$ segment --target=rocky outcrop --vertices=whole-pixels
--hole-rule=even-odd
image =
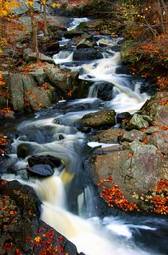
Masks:
[[[31,109],[35,111],[38,110],[43,107],[49,107],[51,104],[52,100],[51,100],[53,88],[48,84],[47,89],[46,89],[42,87],[38,87],[35,81],[31,75],[27,74],[15,73],[17,74],[11,74],[10,73],[8,82],[9,84],[9,89],[11,97],[11,103],[15,111],[22,111],[27,109],[27,110]]]
[[[80,81],[78,78],[78,73],[67,70],[60,69],[58,66],[45,62],[40,65],[36,64],[29,65],[24,68],[19,72],[15,73],[11,73],[3,72],[3,75],[6,82],[5,88],[0,88],[0,94],[5,95],[0,97],[0,106],[5,107],[8,101],[11,107],[15,112],[32,111],[36,111],[42,108],[46,108],[50,106],[54,102],[63,98],[75,97],[76,98],[84,96],[87,96],[90,83],[85,81]]]
[[[141,201],[141,194],[147,194],[155,190],[158,182],[162,179],[164,179],[167,174],[168,169],[163,171],[162,160],[162,155],[157,149],[154,145],[148,145],[141,143],[137,141],[133,141],[128,149],[114,151],[109,149],[102,149],[101,154],[99,150],[92,159],[92,174],[95,184],[97,184],[102,180],[107,179],[111,176],[114,184],[118,186],[122,192],[125,198],[131,203],[137,202],[136,203],[140,209],[147,212],[151,210],[151,204],[143,202],[143,198]],[[109,188],[110,186],[109,182],[107,182],[106,187]],[[100,185],[99,191],[102,192]]]
[[[125,203],[131,210],[136,209],[140,211],[161,214],[167,214],[168,170],[168,145],[167,104],[167,100],[164,93],[158,93],[154,98],[150,99],[138,114],[134,114],[131,118],[129,117],[124,124],[130,130],[116,129],[110,129],[99,132],[94,136],[91,137],[92,140],[107,143],[119,142],[121,146],[118,148],[110,147],[95,151],[94,155],[91,159],[91,171],[93,178],[95,184],[103,183],[103,187],[99,184],[99,191],[101,195],[110,205],[114,205],[122,209],[122,202],[124,209]],[[117,199],[117,195],[114,199],[113,195],[116,192],[121,200],[121,205]],[[112,201],[108,202],[109,196]]]
[[[8,182],[0,180],[0,191],[1,195],[0,198],[1,216],[0,227],[1,231],[0,240],[0,254],[4,255],[15,254],[31,255],[34,254],[38,255],[43,254],[56,254],[60,255],[63,254],[76,255],[78,254],[76,248],[73,244],[60,234],[39,219],[40,215],[40,202],[38,198],[30,187],[23,185],[16,181]]]

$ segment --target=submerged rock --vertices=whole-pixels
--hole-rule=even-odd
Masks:
[[[21,144],[19,144],[17,148],[17,154],[18,158],[25,158],[30,155],[31,155],[32,151],[32,146],[25,143],[26,144],[23,143]]]
[[[116,114],[114,110],[103,110],[98,112],[92,113],[90,113],[84,116],[79,122],[80,126],[88,127],[93,128],[100,128],[114,126],[115,124],[115,116]]]

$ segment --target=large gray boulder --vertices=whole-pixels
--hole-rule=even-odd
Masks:
[[[145,199],[143,198],[144,194],[150,194],[150,192],[155,191],[157,184],[159,181],[168,177],[168,169],[166,164],[167,160],[165,158],[163,162],[163,157],[161,153],[156,146],[149,144],[144,144],[138,141],[133,141],[127,149],[119,148],[121,149],[114,150],[114,148],[97,149],[97,151],[91,159],[91,172],[94,183],[98,184],[101,180],[106,179],[106,180],[111,176],[114,184],[118,186],[126,199],[131,203],[136,202],[141,211],[151,212],[151,206],[153,206],[152,202],[148,201],[144,201]],[[112,186],[111,185],[108,181],[105,185],[106,189]],[[102,193],[102,188],[103,187],[99,186],[99,192]]]
[[[28,74],[15,73],[9,75],[9,81],[8,79],[9,86],[9,90],[11,99],[11,103],[15,111],[31,110],[35,111],[41,109],[39,108],[48,107],[51,105],[52,99],[51,101],[53,87],[52,89],[52,87],[48,85],[48,89],[46,90],[42,87],[38,87],[35,81],[32,76]]]

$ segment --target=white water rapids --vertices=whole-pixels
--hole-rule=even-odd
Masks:
[[[32,155],[51,155],[59,158],[64,161],[66,171],[61,172],[55,168],[55,174],[51,177],[40,179],[32,177],[25,181],[22,177],[6,174],[1,177],[10,180],[15,179],[34,188],[42,202],[42,210],[41,219],[66,237],[75,244],[79,252],[83,252],[87,255],[154,255],[154,253],[149,253],[137,247],[132,239],[133,235],[132,229],[147,229],[154,231],[157,229],[144,225],[125,224],[124,220],[112,216],[101,219],[95,216],[88,217],[83,211],[84,206],[88,207],[88,211],[91,211],[94,204],[92,191],[88,185],[78,197],[78,208],[81,215],[76,215],[68,211],[67,194],[67,190],[76,174],[79,173],[82,166],[82,154],[81,149],[85,141],[85,135],[80,132],[74,127],[74,123],[87,113],[97,111],[100,109],[95,107],[84,110],[80,110],[64,112],[54,110],[41,117],[41,112],[33,120],[24,122],[18,127],[19,137],[15,139],[12,145],[12,154],[8,156],[17,170],[25,168],[27,164],[27,158],[21,160],[17,158],[16,152],[19,145],[23,143],[30,147]],[[56,64],[61,64],[61,68],[68,68],[73,71],[78,70],[80,73],[79,79],[93,82],[89,91],[88,98],[71,101],[66,103],[69,108],[87,104],[91,106],[95,104],[99,105],[102,101],[97,98],[99,86],[100,82],[106,82],[113,85],[113,98],[100,105],[108,108],[113,109],[118,113],[127,111],[132,113],[140,109],[148,98],[147,93],[140,93],[140,83],[135,82],[131,88],[129,80],[130,76],[122,74],[117,74],[117,69],[121,62],[120,53],[112,50],[111,47],[118,44],[119,40],[104,37],[97,40],[97,46],[103,42],[109,49],[103,54],[104,58],[83,63],[77,62],[74,66],[73,55],[73,51],[69,50],[61,51],[53,57]],[[83,21],[88,21],[88,19],[73,19],[68,30],[72,30]],[[91,148],[98,146],[106,147],[114,145],[108,145],[91,142],[88,144]],[[64,46],[69,40],[63,39],[59,44]],[[84,205],[84,194],[86,198],[86,205]],[[66,102],[60,102],[61,105]]]

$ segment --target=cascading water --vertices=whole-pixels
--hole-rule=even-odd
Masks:
[[[12,165],[17,171],[18,175],[3,174],[2,178],[10,180],[15,179],[34,188],[39,197],[42,202],[42,210],[41,219],[65,236],[75,244],[79,252],[83,252],[87,255],[136,255],[159,254],[152,251],[152,253],[137,247],[134,242],[134,234],[142,230],[154,232],[160,227],[158,222],[151,226],[152,219],[148,222],[144,219],[137,224],[137,219],[129,219],[128,223],[123,219],[113,216],[102,219],[98,218],[94,207],[94,194],[89,182],[85,181],[86,177],[83,167],[84,148],[86,147],[86,139],[85,135],[76,129],[74,123],[84,115],[90,112],[98,111],[100,108],[105,107],[114,109],[118,112],[127,111],[133,112],[139,109],[148,98],[147,94],[140,94],[140,83],[130,84],[130,76],[116,73],[120,63],[120,52],[115,52],[110,48],[119,43],[120,39],[115,39],[104,37],[97,37],[97,45],[105,44],[107,47],[103,59],[91,61],[88,63],[73,62],[73,51],[62,51],[54,56],[55,64],[62,64],[62,67],[80,71],[80,78],[94,82],[90,88],[89,94],[88,98],[76,100],[69,102],[60,102],[58,108],[47,110],[36,115],[34,119],[21,123],[18,128],[19,137],[13,141],[11,154],[3,164],[3,168],[7,169]],[[56,168],[53,176],[42,180],[34,177],[27,178],[27,176],[18,174],[28,165],[28,156],[21,160],[17,156],[17,149],[22,143],[29,148],[32,155],[49,155],[60,158],[64,163],[64,170]],[[98,96],[99,86],[102,86],[102,82],[106,82],[113,88],[112,95],[112,99],[108,101],[103,101],[94,97]],[[70,200],[76,200],[77,210],[80,216],[73,214],[69,211],[69,199],[67,199],[68,190],[71,196]],[[69,27],[69,31],[87,19],[74,19]],[[110,145],[91,142],[88,144],[90,147],[101,146],[105,147]],[[76,185],[78,185],[78,194],[73,196],[72,187]],[[59,109],[64,107],[70,109],[63,114]],[[80,105],[87,105],[86,110],[80,111]],[[64,43],[59,45],[65,45],[65,40],[63,39]],[[79,184],[84,186],[79,188]]]

